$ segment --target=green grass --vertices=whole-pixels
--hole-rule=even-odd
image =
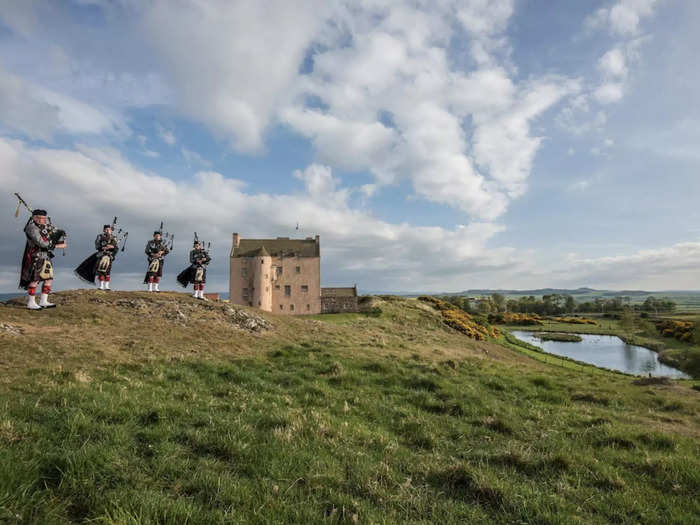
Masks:
[[[286,346],[261,358],[216,363],[191,360],[135,364],[81,374],[35,372],[5,389],[0,414],[0,519],[23,522],[178,523],[298,523],[347,522],[396,523],[438,521],[442,523],[563,523],[578,517],[587,522],[689,523],[700,516],[697,493],[700,482],[700,452],[697,440],[681,433],[663,431],[635,422],[635,412],[651,410],[655,420],[691,418],[697,423],[697,402],[672,400],[663,393],[631,386],[627,380],[609,381],[601,387],[570,371],[544,375],[483,361],[429,363],[419,360],[342,358],[323,347]]]
[[[342,323],[269,317],[276,329],[245,339],[245,352],[238,356],[224,349],[217,353],[203,340],[199,352],[183,352],[176,339],[167,339],[169,350],[139,345],[127,361],[120,353],[98,361],[85,358],[80,366],[51,354],[48,339],[39,339],[45,347],[35,365],[9,369],[0,385],[0,523],[99,523],[103,524],[204,523],[693,523],[700,519],[700,393],[687,382],[636,387],[631,377],[539,353],[504,336],[500,343],[475,343],[444,328],[438,317],[414,301],[386,304],[381,318],[349,317]],[[35,318],[15,310],[0,314],[28,327]],[[112,321],[126,327],[131,312],[113,311]],[[3,359],[24,347],[3,345]],[[69,307],[64,307],[64,324],[71,324]],[[377,347],[376,334],[386,334],[383,344]],[[403,334],[404,343],[389,336],[391,332]]]

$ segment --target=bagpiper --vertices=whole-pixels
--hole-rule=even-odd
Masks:
[[[113,262],[119,250],[119,238],[114,232],[116,221],[116,217],[113,225],[107,224],[103,225],[103,232],[96,237],[95,242],[95,250],[97,251],[87,258],[76,268],[75,273],[82,279],[93,284],[98,280],[100,290],[111,290],[110,285],[111,273]]]
[[[161,229],[153,232],[153,239],[146,244],[145,252],[148,262],[148,268],[144,280],[144,284],[148,284],[148,292],[159,292],[159,283],[163,273],[164,257],[169,253],[172,248],[172,237],[170,237],[171,241],[171,246],[169,247],[167,242],[162,237],[162,223]]]
[[[54,274],[54,270],[51,260],[54,256],[53,249],[66,247],[65,236],[65,231],[55,228],[51,223],[46,211],[42,209],[34,209],[31,213],[31,217],[25,226],[24,231],[26,238],[26,244],[22,260],[19,287],[26,290],[28,295],[27,308],[31,310],[37,310],[55,307],[55,304],[48,302],[48,296],[50,292]],[[41,295],[38,305],[35,296],[39,282],[42,282]],[[19,197],[21,203],[28,207],[24,201]]]
[[[195,238],[193,243],[193,247],[189,255],[190,265],[177,276],[177,280],[185,289],[189,283],[193,283],[194,292],[193,297],[198,299],[205,300],[204,293],[204,286],[206,282],[206,266],[211,262],[211,258],[208,253],[208,249],[205,249],[204,243],[200,242],[195,231]]]

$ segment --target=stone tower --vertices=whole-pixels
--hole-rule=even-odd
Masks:
[[[321,313],[320,262],[320,238],[291,239],[286,237],[280,237],[273,239],[243,239],[235,232],[230,257],[230,278],[229,295],[231,303],[252,306],[276,313],[296,315]]]

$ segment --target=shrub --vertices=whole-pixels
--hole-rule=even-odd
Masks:
[[[655,321],[655,325],[658,332],[665,337],[671,337],[684,342],[690,342],[693,340],[695,331],[693,323],[688,321],[666,319],[664,320],[659,320]]]
[[[490,314],[488,318],[489,322],[499,324],[519,325],[523,326],[532,325],[542,325],[544,324],[540,316],[536,314],[508,313],[499,313],[497,314]]]
[[[550,320],[561,323],[572,324],[579,324],[596,325],[597,323],[592,319],[580,317],[551,317]]]
[[[494,338],[498,336],[499,332],[495,327],[491,326],[485,318],[476,318],[451,304],[434,297],[426,296],[422,296],[418,299],[428,303],[441,313],[444,323],[454,329],[476,340],[484,340],[490,337]]]

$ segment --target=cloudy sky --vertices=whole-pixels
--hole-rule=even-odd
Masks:
[[[359,285],[363,290],[454,291],[472,288],[525,288],[546,286],[654,289],[699,289],[700,259],[700,105],[697,97],[700,2],[681,0],[395,0],[71,0],[0,0],[0,200],[5,216],[0,222],[0,292],[14,291],[24,242],[12,192],[19,191],[32,206],[47,208],[56,223],[69,230],[69,250],[56,258],[57,289],[80,286],[71,269],[90,253],[94,237],[115,214],[130,232],[127,252],[116,261],[115,287],[138,288],[145,268],[143,246],[162,219],[176,238],[174,253],[167,258],[165,288],[175,288],[174,275],[185,266],[193,230],[213,243],[209,289],[225,291],[232,231],[246,237],[321,236],[323,285]]]

